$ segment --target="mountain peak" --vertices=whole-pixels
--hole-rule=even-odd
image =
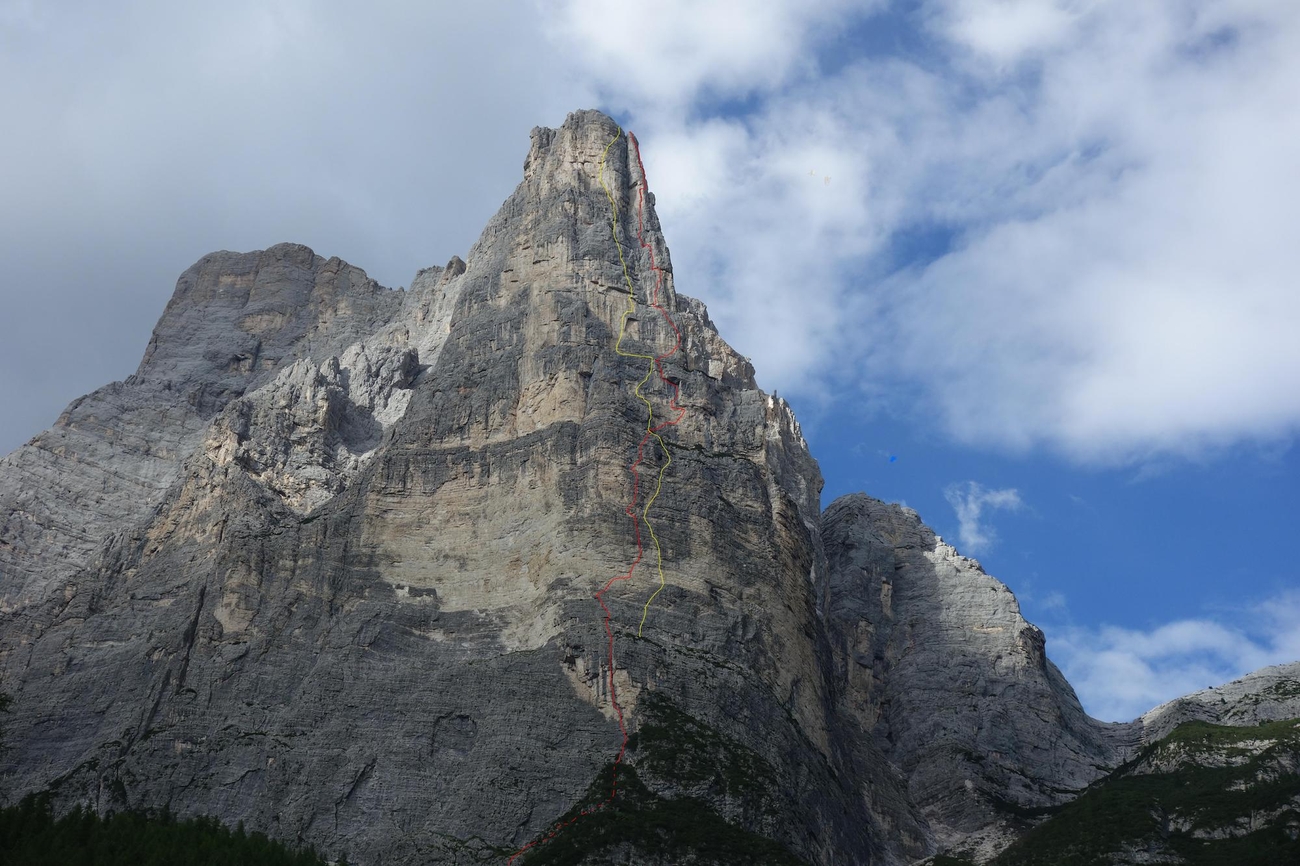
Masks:
[[[599,111],[578,111],[556,129],[533,129],[521,180],[465,256],[418,272],[406,293],[381,288],[360,269],[297,244],[207,255],[182,275],[134,376],[75,401],[56,426],[0,462],[0,661],[15,702],[0,767],[16,794],[51,790],[61,808],[79,802],[101,811],[165,806],[313,844],[358,864],[496,862],[582,845],[583,862],[724,863],[696,844],[706,838],[765,863],[894,865],[958,846],[990,856],[1027,828],[1025,816],[1059,805],[1133,753],[1142,725],[1105,726],[1087,717],[1009,589],[938,538],[911,509],[855,494],[819,510],[822,478],[789,404],[758,389],[752,366],[720,337],[701,302],[679,294],[636,139]]]

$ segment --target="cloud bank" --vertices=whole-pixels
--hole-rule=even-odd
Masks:
[[[1074,687],[1086,710],[1096,717],[1110,721],[1128,721],[1166,701],[1197,690],[1225,683],[1261,667],[1300,660],[1300,592],[1288,591],[1238,611],[1226,611],[1214,617],[1178,620],[1143,630],[1113,626],[1053,628],[1048,630],[1048,652]]]

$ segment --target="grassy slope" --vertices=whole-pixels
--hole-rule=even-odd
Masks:
[[[1179,855],[1195,866],[1275,866],[1300,862],[1300,842],[1289,837],[1288,828],[1300,827],[1300,812],[1289,802],[1300,793],[1300,775],[1286,769],[1300,763],[1300,719],[1248,727],[1228,727],[1196,722],[1181,725],[1160,742],[1145,749],[1137,758],[1092,787],[994,859],[993,866],[1091,866],[1113,862],[1110,855],[1129,846],[1141,850],[1151,846]],[[1279,812],[1256,831],[1221,840],[1196,839],[1192,834],[1229,826],[1254,814]],[[1154,762],[1182,756],[1172,773],[1139,773],[1135,771]],[[1190,833],[1169,826],[1169,818],[1191,820]],[[1249,747],[1249,741],[1271,740],[1273,744],[1262,751]],[[1237,766],[1210,766],[1225,757],[1244,762]]]

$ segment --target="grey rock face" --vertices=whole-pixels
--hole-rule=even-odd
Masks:
[[[401,294],[380,288],[361,271],[335,259],[326,260],[297,244],[282,244],[254,254],[215,253],[203,258],[180,277],[173,297],[158,324],[137,372],[124,382],[114,383],[73,402],[52,428],[0,461],[0,612],[12,613],[62,593],[109,536],[147,519],[178,478],[183,461],[195,450],[214,415],[229,401],[274,375],[278,368],[301,358],[322,362],[393,314],[401,302]]]
[[[379,445],[384,431],[403,415],[410,397],[410,387],[419,369],[417,350],[392,346],[374,347],[359,343],[319,365],[310,360],[299,360],[283,370],[273,381],[237,401],[216,420],[204,441],[204,453],[218,466],[234,462],[253,479],[295,511],[306,514],[344,490],[351,479]]]
[[[558,129],[534,129],[522,181],[464,258],[418,272],[407,292],[384,290],[354,267],[295,245],[207,256],[182,276],[136,374],[74,403],[55,427],[0,462],[0,674],[16,700],[0,771],[10,796],[47,788],[100,809],[164,805],[311,843],[361,864],[504,862],[605,782],[622,740],[619,711],[632,738],[625,761],[649,804],[690,796],[711,826],[768,837],[804,864],[901,864],[954,845],[987,854],[1019,831],[1015,810],[1060,802],[1126,756],[1141,741],[1140,725],[1106,726],[1087,718],[1007,589],[935,537],[912,512],[851,496],[818,513],[821,477],[788,404],[757,389],[751,366],[719,337],[701,302],[675,294],[670,258],[636,154],[609,117],[578,111]],[[663,376],[680,389],[681,422],[646,440],[647,400],[656,423],[675,417],[670,390],[648,363],[672,346],[679,330],[681,347],[663,361]],[[636,563],[639,531],[643,556],[606,594],[615,663],[596,591]],[[593,865],[638,853],[625,841],[586,854]],[[628,513],[645,507],[662,474],[647,526]],[[628,469],[641,451],[639,487]]]
[[[1139,743],[1135,725],[1107,725],[1087,717],[1067,682],[1045,654],[1042,632],[1022,618],[1013,594],[972,560],[962,556],[925,526],[914,511],[857,494],[838,499],[823,513],[823,540],[829,567],[830,596],[829,619],[840,711],[856,720],[878,748],[906,776],[909,795],[929,821],[939,848],[959,847],[983,858],[995,853],[1024,829],[1018,813],[1062,802],[1121,762]]]

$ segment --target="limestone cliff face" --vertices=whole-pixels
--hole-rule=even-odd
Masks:
[[[66,591],[110,535],[148,519],[180,475],[182,464],[198,445],[214,416],[232,399],[268,380],[278,369],[299,359],[323,362],[388,318],[401,302],[401,294],[381,288],[361,272],[336,258],[327,260],[301,245],[284,244],[256,254],[213,253],[183,273],[135,375],[72,402],[52,428],[0,461],[0,612],[11,613]]]
[[[578,111],[558,129],[534,129],[522,181],[463,259],[420,271],[405,292],[381,288],[354,267],[289,243],[251,254],[213,253],[183,274],[136,374],[73,403],[55,427],[0,462],[0,673],[15,702],[0,770],[9,795],[45,789],[101,809],[167,805],[314,844],[359,864],[501,863],[613,783],[611,764],[629,734],[619,785],[647,823],[625,817],[620,836],[600,837],[602,811],[590,818],[583,862],[900,864],[955,845],[989,853],[1020,830],[1015,811],[1058,802],[1124,759],[1141,739],[1141,726],[1104,726],[1087,718],[1007,589],[937,539],[912,513],[856,496],[818,512],[821,476],[787,404],[757,389],[751,366],[721,339],[700,302],[678,295],[652,197],[629,139],[604,114]],[[735,855],[663,848],[662,834],[627,835],[670,815],[681,839],[726,838]],[[646,360],[672,347],[662,375],[680,390],[681,422],[646,441],[647,399],[658,422],[675,417],[669,388]],[[643,559],[605,594],[610,632],[594,593],[637,562],[636,519],[662,469],[663,486],[641,531]],[[522,862],[546,863],[546,844]],[[641,451],[639,488],[628,469]]]
[[[1023,831],[1026,812],[1064,802],[1128,757],[1138,745],[1139,726],[1101,723],[1087,716],[1066,680],[1045,654],[1043,633],[1023,618],[1011,590],[941,540],[912,510],[857,494],[838,499],[823,514],[823,536],[830,573],[829,629],[831,633],[840,710],[858,723],[907,779],[910,799],[926,816],[941,850],[954,847],[984,858],[998,851]]]

